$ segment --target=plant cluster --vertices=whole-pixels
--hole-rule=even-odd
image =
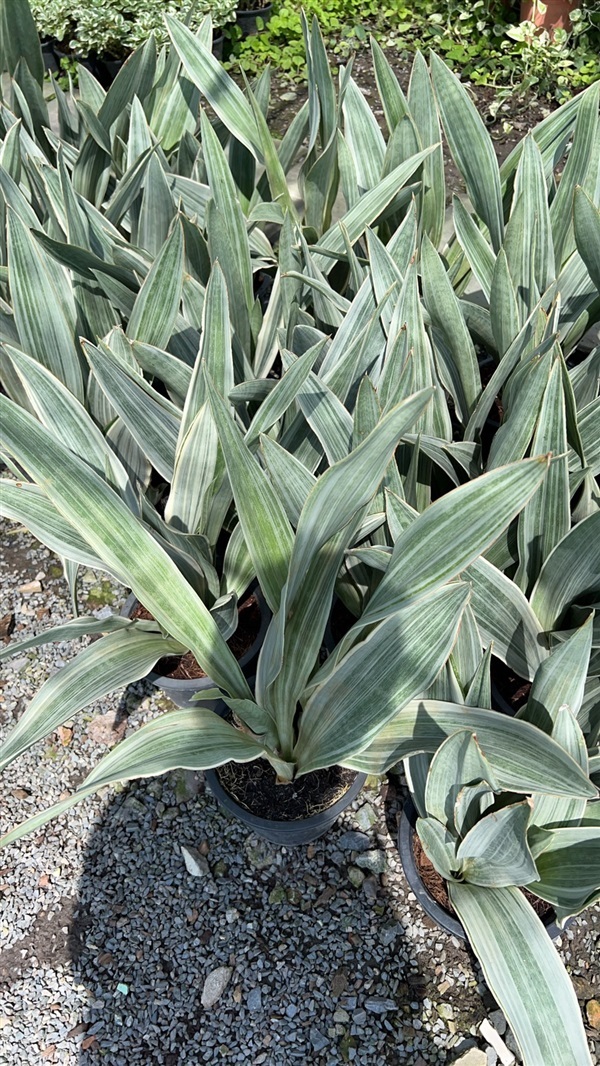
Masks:
[[[429,0],[407,5],[399,0],[383,6],[374,3],[358,4],[353,0],[309,0],[305,9],[318,17],[329,52],[343,60],[367,43],[371,34],[382,46],[410,53],[429,47],[443,54],[446,62],[474,84],[504,86],[512,93],[524,94],[533,92],[562,100],[599,78],[600,23],[595,3],[588,0],[571,14],[572,31],[540,32],[530,23],[518,23],[518,16],[508,5],[492,0],[450,0],[442,6]],[[304,78],[306,73],[300,16],[297,8],[283,0],[262,35],[234,43],[233,56],[246,73],[259,73],[266,62],[293,78]]]
[[[415,57],[406,95],[376,41],[371,50],[384,130],[352,77],[351,62],[333,77],[318,24],[302,21],[310,94],[279,142],[268,131],[269,72],[243,93],[213,56],[210,18],[195,32],[169,16],[170,48],[158,52],[152,39],[132,55],[107,93],[81,68],[79,99],[57,87],[59,132],[51,131],[33,54],[15,65],[10,104],[0,108],[0,289],[1,451],[10,474],[0,482],[0,514],[22,524],[63,559],[74,597],[79,565],[104,570],[133,591],[152,619],[81,617],[3,650],[2,656],[53,640],[100,635],[41,687],[0,747],[0,769],[105,693],[143,677],[162,657],[191,651],[214,684],[199,706],[160,714],[110,750],[73,794],[4,835],[6,846],[113,781],[264,759],[285,784],[332,765],[380,775],[405,759],[421,835],[529,1066],[591,1063],[581,1018],[565,969],[521,887],[552,903],[560,923],[600,898],[600,492],[600,347],[582,354],[578,342],[600,316],[600,85],[593,86],[544,120],[499,167],[488,132],[463,86],[437,55]],[[250,682],[226,643],[237,624],[237,602],[256,579],[273,615]],[[514,719],[492,709],[489,690],[493,656],[532,684],[526,704]],[[446,206],[442,130],[469,197],[454,199],[450,239],[442,246]],[[335,596],[348,608],[351,622],[323,656],[324,636]],[[287,175],[300,158],[301,205],[292,194]]]
[[[127,55],[154,35],[159,46],[169,41],[164,21],[164,15],[174,16],[186,21],[191,30],[197,30],[206,15],[210,13],[214,26],[221,27],[233,19],[237,0],[162,0],[161,4],[152,0],[31,0],[31,10],[40,35],[55,39],[82,59],[92,53],[106,53],[119,58]]]

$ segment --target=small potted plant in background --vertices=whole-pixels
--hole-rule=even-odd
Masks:
[[[235,18],[237,25],[241,31],[243,37],[254,35],[262,31],[270,20],[273,9],[273,3],[265,2],[262,0],[236,0]]]

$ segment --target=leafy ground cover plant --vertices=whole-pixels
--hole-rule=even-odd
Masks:
[[[492,84],[512,94],[540,93],[562,99],[596,81],[600,74],[597,61],[600,30],[594,4],[585,2],[573,15],[571,31],[540,35],[531,23],[518,23],[518,13],[503,3],[490,3],[485,0],[452,0],[442,8],[427,1],[408,6],[400,2],[382,7],[371,4],[357,6],[352,0],[315,1],[304,5],[306,12],[318,17],[329,52],[343,61],[367,43],[370,33],[385,48],[407,53],[430,47],[443,56],[450,67],[459,69],[464,77],[478,85]],[[264,33],[259,37],[236,43],[232,52],[236,61],[247,73],[259,73],[266,62],[293,78],[306,77],[301,21],[298,9],[281,2]]]
[[[197,30],[206,15],[210,15],[215,26],[222,27],[234,17],[235,0],[202,0],[191,5],[188,0],[168,0],[160,5],[144,0],[78,0],[72,3],[61,0],[51,0],[41,3],[31,0],[31,9],[40,35],[53,38],[81,57],[87,57],[91,52],[101,54],[107,53],[118,58],[126,56],[153,36],[160,45],[167,43],[168,37],[164,22],[165,13],[188,20],[191,30]]]

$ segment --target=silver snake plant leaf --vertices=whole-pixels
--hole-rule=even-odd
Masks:
[[[590,906],[600,898],[600,825],[586,824],[578,827],[570,826],[561,826],[549,831],[544,841],[544,849],[536,860],[538,878],[528,887],[537,895],[553,905],[560,923]]]
[[[127,328],[127,336],[132,340],[136,340],[162,348],[166,347],[173,332],[180,304],[183,283],[184,253],[183,235],[180,223],[176,222],[169,237],[154,262],[135,300]]]
[[[207,391],[225,460],[242,530],[262,589],[271,610],[275,613],[278,609],[282,589],[287,579],[289,562],[293,544],[293,534],[283,506],[268,477],[244,441],[240,431],[235,424],[228,407],[207,378]]]
[[[172,404],[163,398],[141,377],[122,365],[108,346],[102,343],[98,347],[84,341],[83,347],[97,380],[113,407],[119,414],[144,453],[167,482],[172,480],[180,421],[180,411]]]
[[[249,689],[237,662],[222,638],[210,613],[174,564],[141,522],[137,520],[113,490],[88,467],[31,417],[0,396],[2,436],[5,448],[44,489],[50,499],[67,521],[71,523],[104,561],[106,567],[134,592],[137,597],[171,636],[192,651],[207,673],[230,694],[240,698],[247,698]]]
[[[425,852],[439,874],[447,880],[451,879],[455,871],[459,869],[460,865],[456,857],[456,846],[455,839],[449,831],[438,821],[433,817],[418,818],[416,824],[416,830]]]
[[[398,710],[433,681],[451,651],[463,611],[468,599],[468,590],[460,584],[443,588],[390,615],[342,659],[322,684],[317,685],[301,716],[298,739],[294,754],[300,774],[339,762],[345,765],[355,753],[375,739],[392,717],[398,717]]]
[[[383,773],[402,758],[421,752],[435,752],[446,738],[458,730],[467,729],[476,734],[480,748],[492,767],[501,789],[522,793],[539,792],[546,794],[595,799],[598,791],[580,767],[558,743],[534,726],[488,710],[440,701],[413,699],[383,727],[375,738],[358,753],[344,760],[344,764],[369,773]]]
[[[45,682],[25,710],[0,747],[0,767],[4,768],[37,741],[47,736],[81,709],[118,688],[144,677],[163,655],[182,653],[181,644],[158,633],[149,633],[130,625],[108,634],[86,648]]]
[[[479,556],[511,521],[543,481],[547,467],[547,459],[542,457],[507,466],[482,476],[448,493],[433,504],[404,531],[395,543],[392,558],[385,577],[374,594],[360,622],[362,626],[370,624],[396,607],[457,576]]]
[[[222,64],[212,56],[211,51],[181,22],[169,15],[165,15],[166,22],[171,38],[184,67],[192,81],[206,98],[220,119],[231,133],[260,161],[259,140],[255,117],[251,107],[241,90],[226,72]]]
[[[574,193],[574,224],[577,247],[581,256],[598,291],[600,291],[600,209],[596,207],[582,187],[576,187]]]
[[[537,875],[536,866],[527,842],[527,833],[532,807],[530,801],[525,800],[496,811],[489,811],[466,833],[457,850],[457,858],[460,862],[460,870],[464,880],[471,884],[496,888],[511,885],[523,885],[535,879]]]
[[[499,169],[491,138],[465,88],[438,56],[431,53],[431,75],[444,129],[454,160],[464,179],[471,200],[477,212],[489,229],[494,251],[498,252],[502,244],[504,232],[504,223]]]
[[[575,248],[575,240],[573,236],[573,194],[578,185],[590,193],[595,192],[595,175],[597,171],[598,131],[600,123],[599,117],[600,85],[590,86],[590,90],[584,94],[577,113],[572,143],[556,194],[550,207],[550,217],[552,225],[556,270],[556,274]]]
[[[118,745],[103,758],[77,791],[70,796],[16,827],[0,839],[0,847],[8,845],[46,824],[107,784],[140,777],[157,776],[178,768],[205,769],[220,765],[232,759],[241,762],[250,761],[264,754],[263,746],[247,734],[233,727],[207,707],[172,712],[150,722]]]
[[[2,478],[0,482],[0,512],[2,516],[21,523],[39,540],[58,555],[90,568],[111,572],[102,559],[95,553],[72,524],[66,520],[42,491],[36,485]]]
[[[486,782],[488,789],[495,790],[499,787],[492,767],[481,751],[476,735],[468,730],[458,730],[442,743],[434,755],[430,767],[425,790],[425,806],[427,811],[451,832],[457,832],[457,827],[454,822],[454,812],[459,793],[464,786]]]
[[[520,1049],[525,1066],[564,1066],[566,1060],[581,1066],[592,1066],[578,1002],[570,979],[541,921],[518,888],[484,888],[474,885],[449,882],[449,893],[452,904],[466,931],[470,944],[482,967],[487,984],[504,1013]]]
[[[10,264],[9,278],[14,317],[23,348],[52,372],[82,403],[84,396],[84,367],[81,354],[76,343],[76,314],[69,281],[62,268],[58,268],[32,236],[27,228],[14,212],[8,212],[7,256]]]
[[[551,630],[559,627],[563,613],[570,604],[580,602],[582,596],[598,595],[600,591],[600,512],[596,512],[575,525],[554,549],[545,562],[531,595],[531,606],[545,629]]]

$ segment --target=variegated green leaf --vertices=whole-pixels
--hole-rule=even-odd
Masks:
[[[231,726],[211,710],[201,707],[190,710],[175,711],[149,722],[107,754],[75,793],[18,826],[0,839],[0,847],[10,844],[62,814],[86,797],[107,784],[139,777],[157,776],[178,768],[203,769],[214,767],[233,759],[240,762],[250,761],[264,754],[263,746],[247,734]]]
[[[486,814],[467,833],[456,850],[463,879],[471,884],[496,888],[511,885],[523,885],[536,877],[536,866],[527,842],[527,829],[531,814],[531,803],[527,800],[520,802]]]
[[[344,658],[321,684],[315,677],[316,688],[303,711],[294,755],[300,775],[337,762],[344,763],[378,736],[382,728],[407,702],[431,683],[450,653],[468,594],[463,585],[444,588],[390,615]]]
[[[45,737],[87,705],[111,692],[145,676],[163,655],[182,653],[181,643],[154,633],[149,633],[130,625],[105,636],[80,652],[72,661],[51,676],[40,689],[0,747],[0,767],[5,767],[35,742]]]
[[[173,331],[181,298],[183,280],[184,254],[183,236],[181,225],[176,222],[168,239],[163,246],[144,282],[135,301],[127,329],[127,334],[129,338],[162,348],[166,347]]]
[[[581,768],[557,742],[532,725],[500,714],[496,711],[468,707],[442,701],[415,699],[405,705],[360,752],[344,760],[344,764],[369,773],[383,773],[401,759],[420,752],[435,752],[446,738],[458,730],[467,729],[476,735],[483,754],[493,768],[499,787],[505,790],[523,793],[538,792],[569,797],[596,798],[598,791]]]
[[[578,1003],[571,981],[543,925],[521,892],[516,887],[488,888],[451,882],[449,886],[450,899],[465,929],[491,991],[504,1013],[519,1046],[525,1066],[565,1066],[566,1060],[581,1066],[590,1066],[591,1061]]]
[[[550,830],[544,841],[544,849],[536,860],[538,879],[528,886],[530,890],[553,905],[560,923],[568,917],[578,914],[600,898],[600,825],[583,825],[579,827],[563,826]]]
[[[102,479],[29,416],[2,396],[2,434],[7,452],[14,456],[35,480],[42,483],[48,496],[65,518],[78,529],[90,546],[134,593],[170,635],[192,651],[207,673],[232,695],[245,699],[249,691],[244,676],[207,609],[173,563],[151,535]]]
[[[84,394],[83,361],[75,341],[76,315],[69,283],[62,269],[56,267],[41,248],[15,213],[9,211],[7,252],[10,265],[9,277],[15,322],[24,349],[50,370],[82,402]]]
[[[491,139],[469,95],[457,78],[436,54],[431,53],[431,74],[444,129],[453,157],[464,179],[471,200],[478,214],[488,226],[494,251],[498,252],[503,241],[504,225],[499,169]]]
[[[544,628],[549,630],[559,628],[563,613],[570,604],[580,602],[582,597],[600,594],[600,512],[596,512],[574,526],[547,558],[531,595],[531,605]]]

